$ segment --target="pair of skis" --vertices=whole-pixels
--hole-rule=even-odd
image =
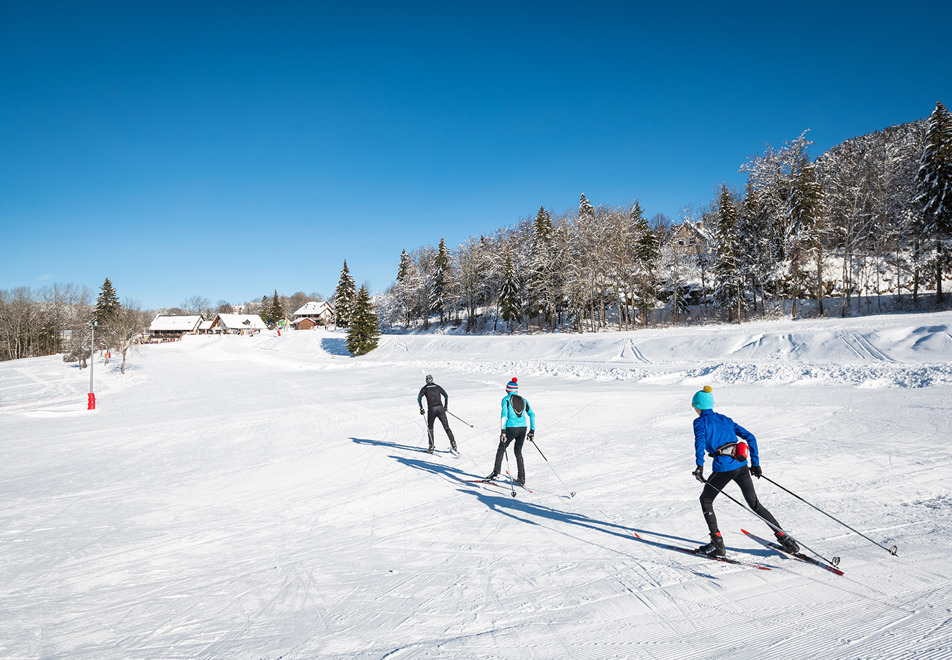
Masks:
[[[516,481],[508,482],[502,482],[494,480],[480,479],[459,479],[465,483],[485,485],[492,486],[509,491],[512,497],[516,497],[517,494],[515,488],[518,487],[532,494],[532,490]]]
[[[742,529],[743,533],[753,540],[765,546],[782,554],[806,563],[812,564],[838,575],[844,575],[843,571],[830,564],[808,556],[802,553],[791,553],[778,544],[769,541]],[[680,546],[667,544],[659,544],[669,549],[696,556],[728,563],[747,566],[761,570],[771,570],[771,567],[753,562],[749,562],[726,556],[714,556],[701,553],[696,550]],[[636,532],[632,532],[637,538],[642,539]]]

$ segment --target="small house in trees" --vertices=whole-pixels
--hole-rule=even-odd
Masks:
[[[259,315],[231,314],[217,314],[213,320],[210,327],[211,332],[217,334],[229,334],[248,335],[255,334],[268,328]]]
[[[316,327],[319,327],[319,322],[315,320],[308,317],[301,317],[303,318],[298,318],[292,321],[292,325],[298,330],[312,330]]]
[[[186,334],[196,334],[200,326],[204,319],[201,315],[181,315],[177,316],[169,315],[157,315],[153,320],[149,328],[149,335],[152,340],[175,340],[179,339]]]
[[[303,319],[308,319],[314,322],[315,325],[329,325],[333,318],[333,309],[326,301],[310,301],[293,313],[294,318],[293,322],[298,329],[307,329],[306,327],[302,327],[300,323]]]
[[[676,252],[681,256],[694,256],[698,257],[707,253],[709,249],[708,242],[693,223],[687,221],[680,224],[674,231],[671,236],[670,240]]]

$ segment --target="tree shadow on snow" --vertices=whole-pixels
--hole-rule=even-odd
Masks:
[[[342,338],[321,338],[320,343],[322,350],[332,355],[349,357],[351,355],[346,343],[346,339]]]
[[[527,524],[540,525],[539,519],[554,521],[596,531],[663,549],[667,544],[638,537],[634,534],[648,534],[659,538],[696,545],[696,540],[636,528],[587,516],[583,514],[565,511],[534,503],[518,496],[512,497],[506,481],[500,482],[503,487],[498,489],[498,494],[489,490],[497,487],[466,482],[467,479],[479,479],[481,475],[474,475],[450,465],[430,459],[390,454],[390,458],[409,468],[440,477],[458,486],[458,491],[475,497],[478,501],[492,510]],[[420,453],[429,458],[425,448],[385,441],[362,438],[350,438],[356,444],[379,446],[404,452]]]

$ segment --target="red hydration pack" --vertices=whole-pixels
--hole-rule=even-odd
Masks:
[[[748,461],[749,451],[749,446],[742,441],[728,443],[717,449],[716,454],[729,456],[736,460],[746,463]]]

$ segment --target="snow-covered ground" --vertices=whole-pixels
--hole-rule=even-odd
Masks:
[[[88,373],[55,357],[0,363],[0,658],[813,658],[952,658],[952,313],[578,335],[499,336],[417,335],[383,336],[379,350],[360,359],[347,358],[342,334],[309,331],[252,337],[190,337],[181,342],[144,347],[123,376],[116,360],[95,365],[98,410],[86,411]],[[759,439],[765,474],[885,546],[899,546],[895,557],[762,479],[755,482],[762,501],[795,536],[824,557],[840,556],[844,577],[773,553],[743,536],[741,527],[769,537],[768,526],[722,496],[715,505],[731,556],[773,567],[769,572],[676,553],[662,544],[693,546],[707,540],[694,477],[691,394],[706,383],[713,385],[717,409],[753,431]],[[538,448],[526,446],[529,493],[460,482],[490,472],[498,434],[498,405],[512,375],[536,411]],[[436,456],[425,453],[426,433],[415,399],[427,372],[449,391],[451,419],[463,456],[455,459],[438,427]]]

